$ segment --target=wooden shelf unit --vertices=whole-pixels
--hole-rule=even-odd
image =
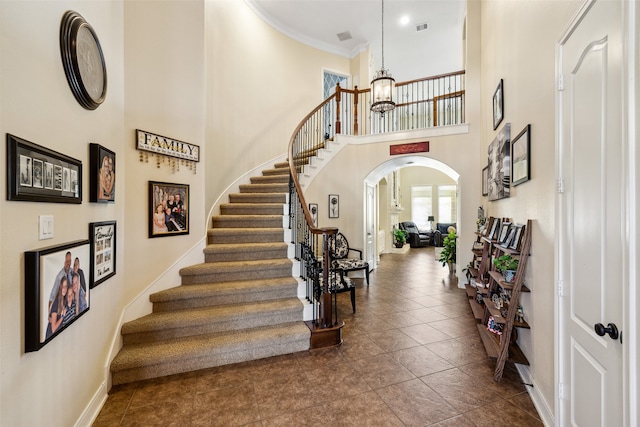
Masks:
[[[512,328],[523,328],[530,329],[530,325],[525,321],[517,321],[516,317],[521,292],[531,292],[524,284],[524,281],[531,244],[531,233],[532,221],[528,219],[524,230],[519,251],[501,246],[497,240],[491,240],[479,234],[477,241],[483,242],[482,256],[478,268],[469,267],[467,275],[475,280],[476,287],[466,284],[466,290],[472,312],[479,323],[477,327],[488,356],[496,359],[496,367],[494,373],[494,381],[500,381],[502,377],[505,361],[528,365],[528,360],[518,346],[516,342],[517,333]],[[502,274],[494,270],[492,260],[507,253],[520,259],[513,282],[505,282]],[[489,296],[495,293],[499,294],[503,290],[507,291],[511,294],[501,310],[497,309]],[[493,317],[494,322],[503,325],[501,334],[494,333],[487,328],[489,317]],[[477,249],[473,249],[473,264],[476,264]],[[489,221],[489,230],[496,219],[492,217]]]

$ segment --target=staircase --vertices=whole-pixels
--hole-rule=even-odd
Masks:
[[[288,163],[277,163],[273,169],[264,170],[261,176],[251,178],[250,184],[240,185],[240,193],[229,195],[230,203],[221,205],[221,214],[212,218],[212,228],[208,230],[208,244],[204,251],[204,263],[190,266],[179,270],[183,285],[152,294],[153,313],[124,324],[122,328],[123,346],[111,364],[112,384],[116,385],[179,373],[295,352],[310,349],[310,331],[303,321],[303,305],[297,296],[298,281],[292,276],[292,262],[287,256],[288,246],[284,241],[284,207],[287,201],[289,174]]]

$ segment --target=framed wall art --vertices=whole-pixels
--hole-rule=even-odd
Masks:
[[[78,160],[7,133],[7,200],[22,201],[68,203],[80,204],[82,200],[82,163]]]
[[[488,194],[488,181],[489,177],[488,172],[488,166],[487,166],[482,169],[482,196],[487,196]]]
[[[493,129],[496,130],[504,117],[504,108],[503,85],[503,81],[504,80],[500,79],[499,83],[494,93],[493,98]]]
[[[309,205],[309,209],[311,216],[313,220],[313,224],[316,228],[318,224],[318,204],[316,203],[310,203]]]
[[[25,252],[25,352],[37,351],[61,333],[81,316],[89,310],[90,304],[90,292],[82,266],[90,266],[90,240],[81,240],[61,245]]]
[[[339,195],[331,194],[330,194],[328,198],[329,204],[329,218],[339,218]]]
[[[90,288],[94,288],[116,274],[116,221],[104,221],[104,222],[89,223],[89,233],[91,244],[90,284]]]
[[[512,185],[516,186],[529,180],[530,178],[530,157],[529,153],[530,149],[530,123],[513,139],[511,146],[512,160]]]
[[[189,204],[190,200],[189,185],[172,183],[149,181],[149,238],[189,234]]]
[[[488,195],[489,201],[493,201],[510,197],[510,177],[511,173],[510,160],[510,123],[506,123],[488,147]]]
[[[90,143],[90,189],[89,194],[90,198],[90,202],[106,203],[115,201],[116,181],[116,156],[114,152],[98,144]]]

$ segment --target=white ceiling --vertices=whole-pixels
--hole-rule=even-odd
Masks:
[[[466,0],[384,0],[384,64],[397,79],[405,80],[462,69],[462,42]],[[376,69],[380,67],[382,32],[382,0],[245,0],[248,5],[267,23],[292,38],[325,51],[351,58],[362,52],[370,45]],[[341,42],[338,33],[349,32],[352,38]],[[427,23],[428,27],[425,31],[417,31],[416,26]],[[401,24],[402,17],[409,19],[407,23]]]

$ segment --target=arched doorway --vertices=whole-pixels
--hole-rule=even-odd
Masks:
[[[374,269],[377,264],[381,244],[386,246],[390,244],[391,228],[400,216],[403,209],[398,186],[400,185],[395,178],[398,171],[403,168],[410,167],[421,167],[433,169],[442,173],[451,179],[455,184],[455,203],[456,217],[461,218],[460,213],[462,209],[459,196],[460,190],[459,173],[443,162],[427,157],[416,155],[411,155],[391,159],[377,166],[364,178],[365,201],[370,197],[371,189],[376,188],[377,203],[363,203],[365,223],[364,234],[367,238],[365,251],[367,260]],[[380,192],[381,180],[393,196],[391,206],[386,206],[387,199],[381,202]],[[373,233],[374,239],[368,238]],[[374,213],[370,209],[375,209]]]

